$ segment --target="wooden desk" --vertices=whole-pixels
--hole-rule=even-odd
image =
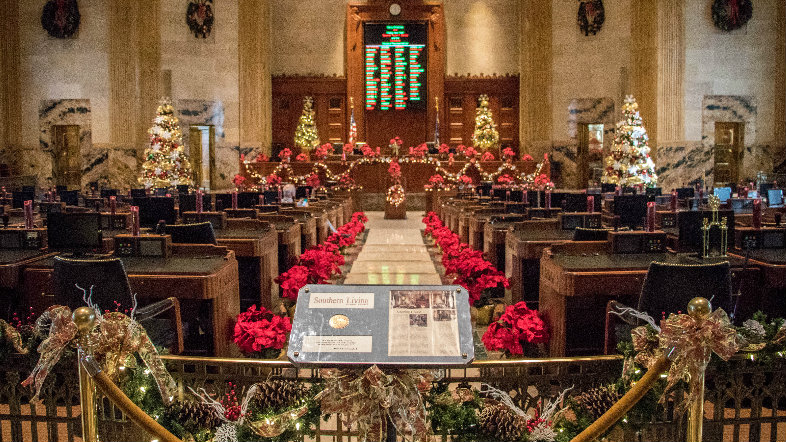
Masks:
[[[505,215],[505,206],[494,204],[474,211],[469,218],[468,223],[468,243],[470,247],[476,250],[483,250],[484,244],[485,225],[489,222],[492,217],[496,215]]]
[[[750,265],[761,269],[762,275],[761,279],[762,283],[759,302],[755,305],[746,309],[747,310],[757,307],[768,314],[769,317],[782,317],[786,315],[786,249],[781,248],[779,249],[758,249],[749,251]],[[744,260],[746,251],[735,250],[731,255],[740,260]]]
[[[239,354],[236,347],[231,341],[236,317],[239,313],[238,276],[238,265],[233,251],[226,251],[224,256],[174,256],[169,259],[132,257],[122,258],[132,290],[143,303],[153,302],[175,296],[180,300],[191,300],[208,304],[212,321],[212,335],[213,353],[217,356],[231,357]],[[55,292],[52,286],[53,258],[49,256],[26,264],[23,273],[24,308],[32,307],[35,314],[39,314],[48,307],[58,302],[51,294]],[[99,306],[106,309],[112,306]]]
[[[521,222],[523,215],[517,214],[506,215],[502,214],[494,215],[492,219],[484,225],[483,246],[484,257],[495,266],[498,270],[504,270],[506,265],[505,257],[505,240],[508,229],[516,222]]]
[[[288,209],[289,208],[280,210],[280,214],[292,217],[295,219],[300,227],[301,239],[301,248],[303,251],[318,244],[317,220],[310,211],[299,210],[302,208]]]
[[[260,220],[242,219],[227,219],[227,228],[215,231],[217,244],[233,251],[238,262],[239,291],[241,310],[245,310],[249,305],[256,304],[271,309],[278,299],[278,290],[274,280],[278,275],[278,232],[268,223]]]
[[[275,214],[260,214],[259,219],[271,223],[276,229],[278,236],[278,269],[279,273],[283,273],[297,263],[302,252],[301,241],[301,226],[291,217]]]
[[[741,271],[743,263],[735,257],[700,260],[685,254],[664,253],[644,254],[604,254],[570,255],[554,253],[552,249],[546,249],[541,259],[539,308],[549,324],[551,335],[549,346],[549,356],[602,354],[604,341],[605,307],[609,300],[614,299],[631,306],[636,305],[649,265],[653,261],[688,264],[711,263],[729,261],[732,268],[732,281],[735,288],[744,275],[743,298],[756,291],[761,273],[758,268],[748,267],[743,275]]]

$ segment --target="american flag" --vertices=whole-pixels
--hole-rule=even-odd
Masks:
[[[354,146],[356,140],[357,134],[357,127],[356,122],[354,116],[354,107],[352,107],[351,112],[350,122],[349,135],[349,139],[348,143]]]

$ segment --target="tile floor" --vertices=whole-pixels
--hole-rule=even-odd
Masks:
[[[407,220],[384,220],[384,212],[365,212],[370,221],[365,225],[369,231],[366,241],[345,280],[343,284],[400,285],[441,285],[441,280],[430,258],[421,234],[422,225],[422,212],[407,212]]]

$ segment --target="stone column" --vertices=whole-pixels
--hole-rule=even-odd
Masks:
[[[634,1],[631,5],[631,72],[630,91],[635,97],[639,105],[639,110],[649,137],[649,145],[654,150],[657,145],[658,131],[658,71],[658,35],[659,27],[658,0],[648,0],[646,1]]]
[[[777,1],[776,37],[775,54],[776,60],[774,97],[775,95],[774,125],[774,140],[775,146],[773,158],[776,166],[782,161],[786,152],[786,57],[783,56],[786,52],[786,2],[782,1]]]
[[[519,8],[520,39],[520,152],[530,152],[535,158],[550,150],[552,134],[552,33],[552,2],[540,0],[521,0]]]
[[[662,144],[684,140],[684,88],[683,84],[685,59],[684,4],[684,0],[658,1],[659,16],[658,25],[658,96],[657,109],[658,113],[657,130],[657,141]],[[652,144],[653,151],[656,146]]]
[[[270,155],[272,140],[272,101],[271,62],[271,11],[270,0],[239,0],[238,18],[239,95],[239,117],[240,147],[253,147]]]
[[[19,13],[18,0],[4,2],[0,10],[0,58],[0,150],[7,149],[20,146],[22,141],[22,121],[20,82],[20,65],[21,61],[20,46]]]
[[[108,37],[109,51],[109,100],[110,136],[112,147],[124,147],[135,146],[137,141],[137,119],[142,117],[138,108],[136,71],[137,61],[137,35],[135,21],[139,7],[139,2],[135,0],[114,0],[109,3],[109,33]]]
[[[138,39],[137,44],[139,91],[139,105],[136,131],[136,147],[142,152],[148,143],[147,129],[151,126],[162,93],[161,86],[161,69],[160,4],[160,0],[148,0],[138,5],[138,11],[136,25]]]

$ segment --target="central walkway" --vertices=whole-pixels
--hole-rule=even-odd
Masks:
[[[441,280],[432,262],[421,235],[422,221],[422,212],[407,212],[407,220],[384,220],[384,212],[365,212],[369,219],[366,227],[369,231],[366,241],[345,279],[343,284],[400,285],[441,285]]]

